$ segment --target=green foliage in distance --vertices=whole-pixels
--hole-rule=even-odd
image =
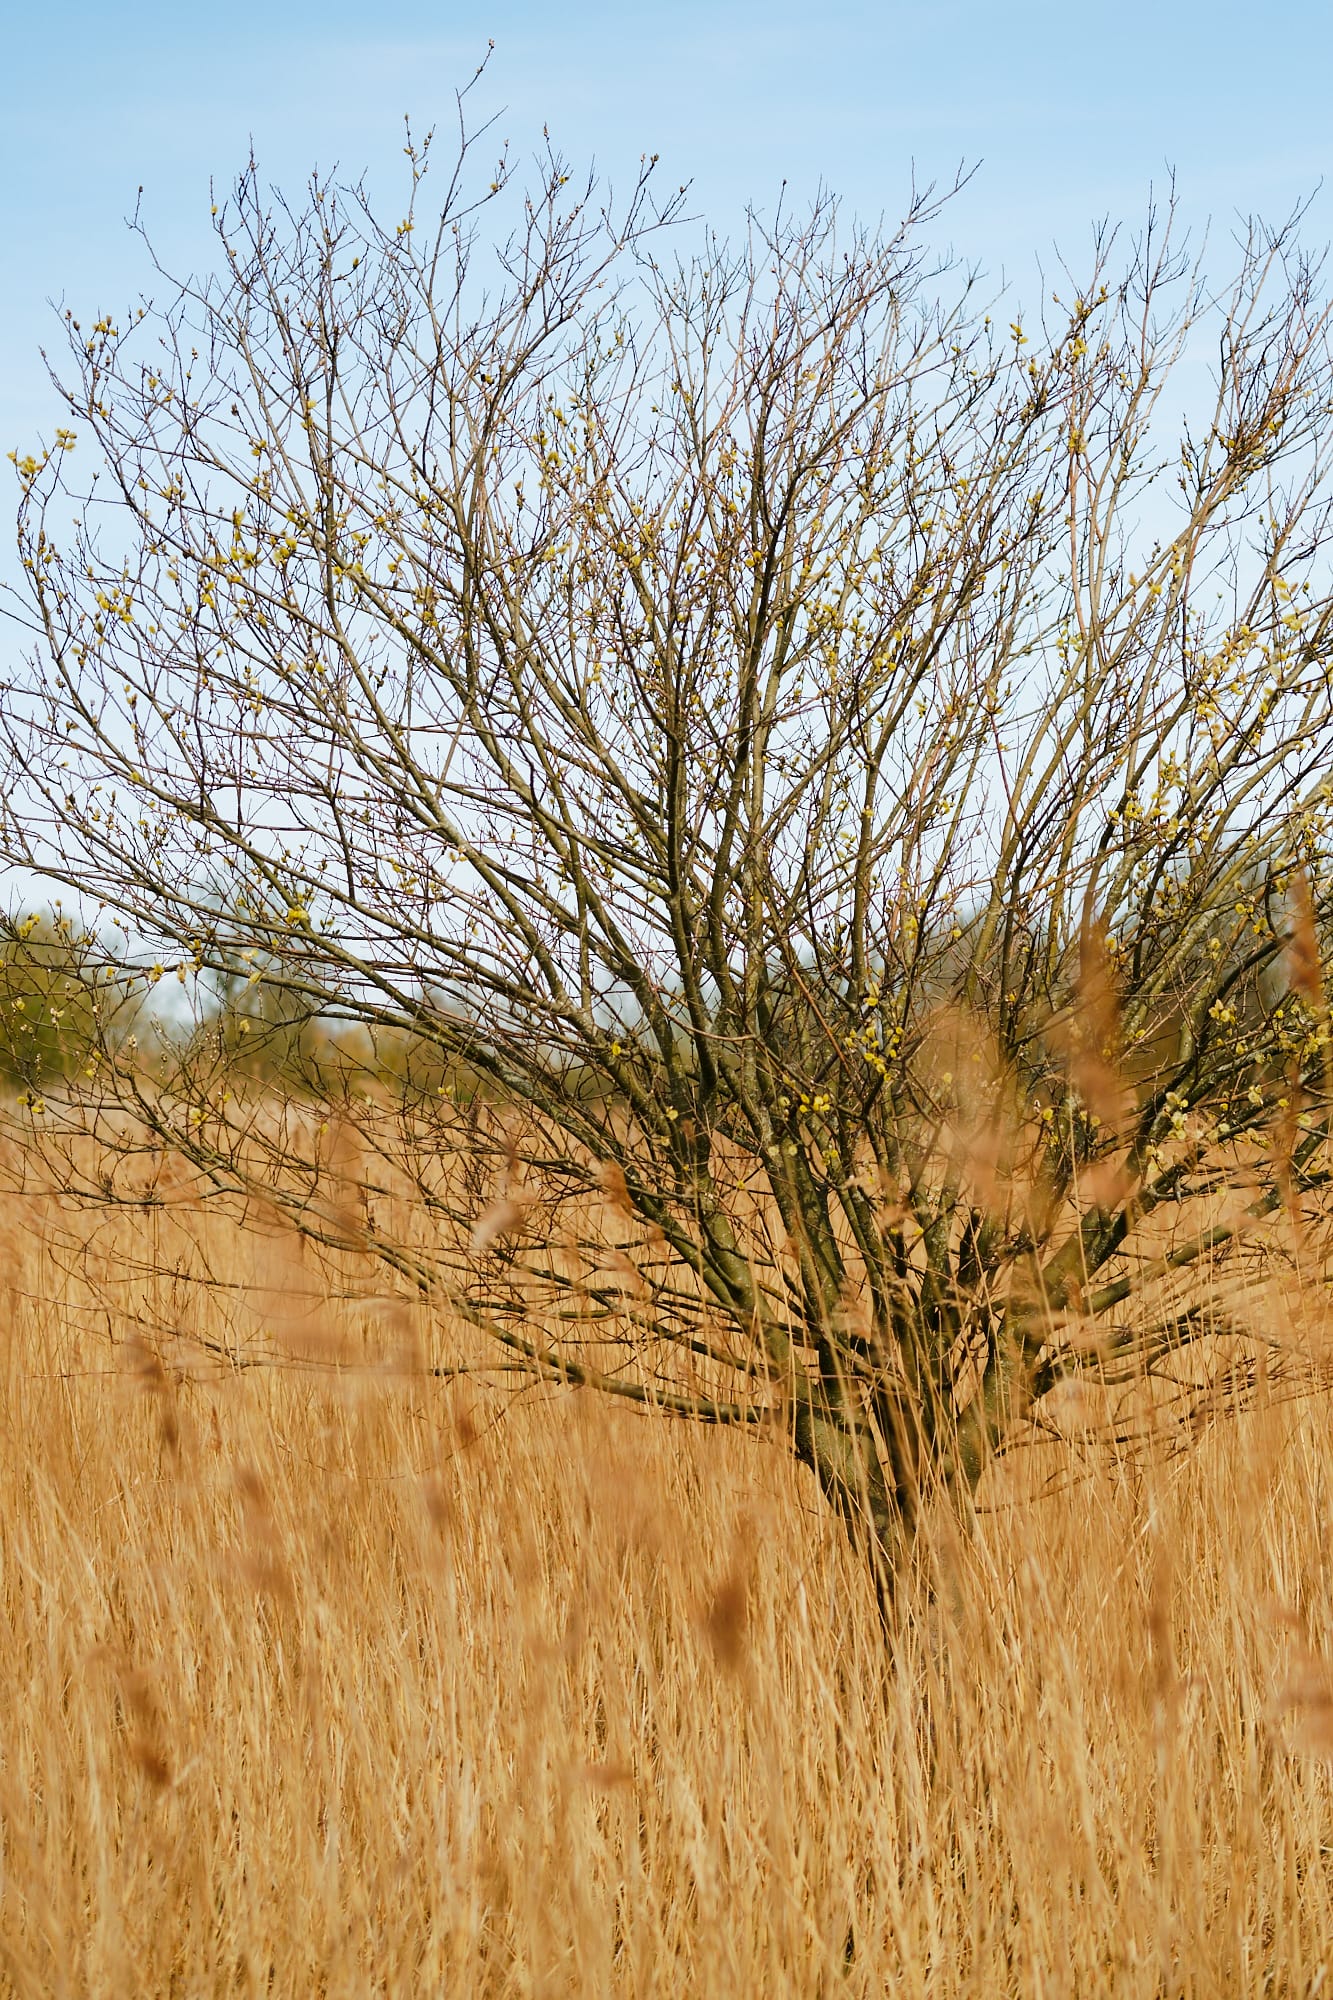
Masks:
[[[124,1003],[121,994],[96,987],[88,961],[88,939],[59,909],[53,916],[0,917],[0,1081],[32,1095],[90,1067],[94,1053]]]

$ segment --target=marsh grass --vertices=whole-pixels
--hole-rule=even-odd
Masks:
[[[19,1996],[107,1994],[832,1995],[1305,1994],[1323,1990],[1333,1937],[1333,1593],[1324,1532],[1333,1498],[1333,1405],[1250,1376],[1244,1409],[1187,1424],[1139,1425],[1133,1449],[1106,1446],[1099,1411],[1073,1406],[987,1478],[974,1522],[936,1521],[886,1643],[872,1592],[808,1476],[761,1436],[699,1431],[574,1391],[502,1392],[430,1372],[460,1351],[446,1321],[376,1293],[373,1273],[322,1271],[281,1231],[234,1227],[181,1185],[169,1210],[78,1216],[33,1177],[6,1201],[0,1536],[0,1986]],[[1247,1290],[1245,1312],[1280,1351],[1323,1356],[1323,1305],[1296,1249]],[[1201,1299],[1218,1279],[1200,1268],[1181,1297]]]

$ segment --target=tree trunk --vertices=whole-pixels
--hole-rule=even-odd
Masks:
[[[869,1567],[882,1618],[888,1623],[900,1581],[911,1558],[917,1517],[916,1481],[904,1475],[901,1451],[893,1451],[867,1415],[805,1402],[798,1407],[795,1428],[797,1458],[814,1473],[824,1494],[836,1510],[858,1559]],[[886,1470],[886,1460],[897,1461],[892,1474]]]

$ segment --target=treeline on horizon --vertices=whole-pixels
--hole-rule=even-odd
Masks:
[[[132,1064],[150,1079],[158,1058],[177,1063],[191,1051],[253,1084],[276,1083],[318,1097],[342,1095],[359,1087],[388,1090],[406,1097],[447,1097],[458,1103],[488,1094],[488,1081],[458,1056],[447,1055],[427,1037],[399,1029],[346,1028],[295,997],[277,981],[242,968],[198,975],[187,969],[108,957],[106,944],[56,906],[50,912],[0,915],[0,1092],[13,1094],[23,1108],[40,1110],[47,1092],[96,1081],[100,1066]]]
[[[329,1102],[371,1093],[410,1105],[512,1104],[515,1096],[487,1060],[484,1032],[477,1041],[474,1061],[458,1045],[459,1014],[423,985],[417,1008],[422,1025],[341,1018],[328,988],[313,997],[294,988],[279,962],[248,953],[245,963],[155,963],[67,914],[58,900],[46,909],[0,912],[0,1099],[11,1095],[22,1109],[43,1111],[45,1096],[63,1091],[97,1094],[99,1075],[129,1069],[149,1084],[207,1070],[211,1082],[279,1087],[299,1098]],[[1187,1005],[1160,1008],[1150,1030],[1117,1051],[1123,1082],[1142,1087],[1190,1025]],[[939,938],[934,982],[937,1001],[946,1012],[957,1006],[961,974],[971,962],[973,921]],[[795,1044],[810,1026],[799,994],[786,985],[786,1002],[770,1020],[770,1038]],[[1054,1102],[1066,1093],[1058,1058],[1068,1026],[1055,1018],[1049,1024],[1054,1069],[1036,1086],[1040,1102]],[[620,1094],[602,1069],[576,1065],[583,1101],[620,1101]],[[1235,998],[1249,1028],[1256,1008],[1280,993]],[[1215,966],[1238,958],[1234,945],[1214,956]],[[430,1031],[438,1020],[454,1046]],[[1329,940],[1313,940],[1322,957]]]

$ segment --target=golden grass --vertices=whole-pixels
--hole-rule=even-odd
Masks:
[[[217,1283],[203,1290],[141,1212],[86,1225],[41,1192],[8,1201],[0,1470],[0,1988],[16,1994],[914,1995],[1311,1994],[1329,1987],[1333,1940],[1333,1592],[1325,1535],[1333,1502],[1333,1432],[1326,1400],[1266,1401],[1173,1458],[1045,1444],[990,1478],[975,1527],[935,1538],[935,1596],[910,1595],[887,1647],[869,1590],[806,1478],[771,1441],[697,1432],[566,1392],[499,1398],[426,1373],[449,1334],[417,1311],[305,1299],[296,1251],[193,1210],[196,1250]],[[1265,1307],[1296,1341],[1323,1336],[1314,1308],[1273,1290]],[[237,1369],[243,1324],[286,1349],[287,1365]]]

